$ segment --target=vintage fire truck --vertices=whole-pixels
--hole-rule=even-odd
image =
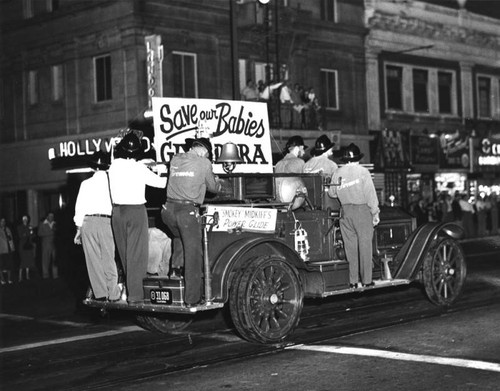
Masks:
[[[373,268],[374,286],[350,288],[349,273],[339,225],[342,210],[333,204],[327,193],[328,186],[320,175],[228,173],[220,175],[224,182],[224,193],[207,197],[201,208],[204,228],[203,243],[191,243],[204,247],[204,303],[194,308],[184,305],[184,282],[182,277],[163,275],[144,278],[144,301],[136,306],[123,302],[98,302],[90,295],[83,301],[86,305],[104,310],[120,310],[133,311],[140,325],[149,330],[167,333],[187,327],[197,312],[215,310],[228,305],[234,326],[242,338],[252,342],[267,344],[281,343],[291,334],[299,322],[304,298],[322,298],[420,282],[424,286],[428,299],[437,306],[449,306],[455,302],[463,290],[467,271],[464,253],[458,241],[463,233],[458,226],[448,223],[442,224],[433,222],[417,227],[414,218],[397,207],[383,206],[380,213],[381,221],[375,230],[373,241]]]

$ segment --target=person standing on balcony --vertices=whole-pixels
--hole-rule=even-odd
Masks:
[[[115,258],[115,246],[111,223],[112,204],[110,195],[109,178],[106,171],[109,167],[108,158],[104,152],[98,151],[91,156],[90,166],[94,173],[92,177],[85,180],[81,183],[75,206],[74,222],[77,230],[74,239],[74,243],[83,246],[90,283],[96,300],[102,300],[117,301],[121,298],[123,286],[118,284],[118,273]]]
[[[145,190],[147,185],[158,188],[165,188],[167,179],[152,172],[146,165],[139,161],[143,154],[143,149],[141,141],[133,131],[123,137],[116,147],[115,158],[110,167],[109,172],[111,198],[113,203],[112,216],[112,225],[116,245],[126,277],[126,283],[128,294],[128,304],[143,303],[143,279],[147,273],[147,266],[149,254],[149,246],[148,219],[145,204]]]
[[[379,213],[379,204],[376,192],[370,172],[358,163],[364,156],[355,144],[351,143],[344,151],[341,160],[346,164],[334,172],[331,183],[341,183],[337,186],[331,186],[328,192],[331,197],[338,197],[343,211],[340,221],[340,228],[344,242],[347,260],[349,265],[350,288],[357,288],[360,276],[363,287],[373,286],[372,275],[372,243],[374,228],[380,222]]]
[[[282,160],[278,161],[275,167],[275,173],[302,173],[305,163],[303,157],[307,148],[301,136],[292,136],[288,141],[283,152],[284,157]]]
[[[242,89],[241,94],[241,99],[245,101],[258,101],[259,99],[259,92],[253,80],[249,79],[248,79],[245,87]]]

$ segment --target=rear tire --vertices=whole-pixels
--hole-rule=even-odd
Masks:
[[[459,244],[454,239],[446,238],[437,241],[433,243],[423,265],[423,277],[426,294],[431,302],[439,306],[448,306],[454,303],[459,297],[462,292],[466,277],[467,271],[464,252]]]
[[[240,335],[248,341],[269,344],[276,344],[282,342],[295,328],[299,321],[303,303],[303,290],[296,268],[280,256],[272,255],[258,257],[251,262],[247,268],[241,270],[232,283],[230,295],[230,311],[233,322]]]
[[[152,316],[153,315],[137,315],[136,320],[139,326],[147,330],[164,334],[181,331],[188,327],[192,322],[192,316],[186,315],[180,315],[174,314],[162,315],[164,314]]]

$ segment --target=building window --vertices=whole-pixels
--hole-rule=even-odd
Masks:
[[[385,63],[385,102],[387,111],[400,111],[417,115],[442,115],[444,116],[457,115],[457,92],[456,71],[447,69],[428,68],[416,67],[410,64],[403,64]]]
[[[51,76],[52,98],[53,101],[60,101],[63,97],[64,86],[63,81],[63,69],[62,65],[52,65],[51,68]]]
[[[337,4],[336,0],[321,0],[321,20],[329,21],[333,22],[337,22],[337,15],[336,8]]]
[[[402,94],[402,68],[395,66],[386,66],[386,79],[387,101],[387,108],[393,110],[403,110],[402,101],[403,103]]]
[[[38,103],[39,94],[39,90],[38,71],[34,70],[32,70],[28,72],[28,102],[30,105],[34,105]]]
[[[339,109],[338,94],[338,72],[335,70],[325,69],[321,69],[321,74],[320,76],[322,89],[321,90],[321,103],[324,107],[337,110]]]
[[[94,57],[94,62],[95,96],[96,102],[106,101],[112,99],[112,89],[111,66],[111,56],[109,55]]]
[[[23,0],[23,15],[24,19],[26,19],[33,18],[34,14],[33,4],[33,0]]]
[[[452,104],[453,78],[453,74],[449,72],[438,72],[438,95],[439,113],[444,114],[452,114]]]
[[[419,69],[413,69],[413,90],[414,112],[429,112],[428,95],[428,71]]]
[[[178,52],[173,52],[173,84],[174,90],[173,92],[175,97],[198,98],[197,83],[197,59],[195,54]]]
[[[488,77],[478,77],[478,107],[479,117],[486,118],[491,118],[491,79]]]

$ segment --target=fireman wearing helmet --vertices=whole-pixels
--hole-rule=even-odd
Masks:
[[[364,156],[355,144],[351,143],[344,151],[341,160],[346,164],[338,169],[333,175],[331,183],[341,183],[337,186],[330,186],[329,195],[338,198],[342,206],[343,214],[340,220],[340,227],[345,247],[347,260],[349,265],[350,288],[357,288],[360,276],[362,286],[373,286],[372,275],[372,240],[374,228],[379,222],[379,203],[373,182],[369,171],[358,163]]]
[[[305,153],[305,149],[307,149],[301,136],[292,136],[288,141],[283,152],[284,158],[277,163],[275,167],[275,173],[302,173],[305,162],[304,163],[303,157]]]
[[[186,139],[186,149],[190,148],[187,152],[175,155],[170,162],[170,171],[167,189],[167,201],[163,207],[161,214],[163,222],[167,225],[173,236],[172,266],[177,268],[184,265],[185,297],[186,306],[193,307],[202,304],[202,278],[203,264],[202,231],[201,218],[198,210],[204,200],[206,191],[217,193],[221,191],[221,184],[212,171],[212,146],[209,138],[199,138],[197,139]]]
[[[112,214],[112,224],[116,245],[126,277],[129,304],[136,304],[143,301],[143,279],[146,275],[149,254],[148,241],[148,223],[145,194],[146,185],[159,188],[165,188],[167,179],[159,176],[153,172],[144,164],[139,161],[143,153],[143,149],[141,141],[133,131],[124,136],[115,149],[115,159],[109,168],[109,174],[111,197],[113,205]]]
[[[325,178],[329,180],[338,167],[336,163],[331,158],[333,155],[333,147],[336,145],[326,135],[322,135],[316,140],[315,145],[311,150],[312,158],[305,163],[303,170],[304,173],[320,173]]]

